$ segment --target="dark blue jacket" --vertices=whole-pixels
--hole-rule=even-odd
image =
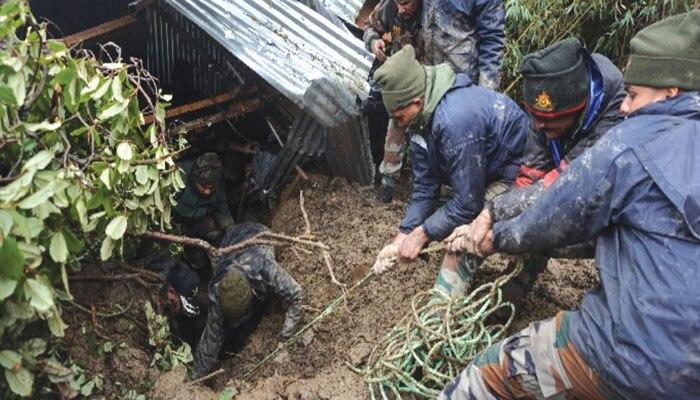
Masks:
[[[455,227],[472,221],[483,208],[485,189],[488,184],[497,181],[512,182],[518,169],[528,127],[527,115],[511,99],[500,93],[474,85],[467,75],[458,74],[455,82],[439,102],[432,116],[427,142],[419,134],[411,137],[411,154],[414,177],[413,192],[408,204],[406,214],[400,226],[400,231],[406,234],[421,225],[431,240],[440,240],[450,234]],[[434,209],[439,196],[442,183],[454,188],[453,198],[439,209]]]
[[[513,253],[529,252],[558,247],[597,237],[596,260],[600,273],[600,284],[585,295],[581,309],[573,314],[570,324],[570,337],[576,349],[605,382],[625,398],[684,399],[697,397],[700,386],[700,212],[700,94],[690,91],[671,99],[649,105],[639,110],[604,136],[595,146],[574,161],[535,205],[516,218],[494,224],[494,245],[498,250]]]
[[[455,72],[468,74],[471,79],[480,86],[497,89],[499,84],[499,76],[505,45],[505,6],[503,0],[423,0],[423,40],[426,60],[429,65],[449,63]]]

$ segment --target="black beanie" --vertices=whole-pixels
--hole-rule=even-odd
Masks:
[[[539,51],[525,56],[520,67],[520,71],[524,79],[523,88],[523,94],[525,106],[536,118],[555,118],[582,110],[586,104],[589,92],[589,80],[587,68],[583,56],[583,51],[586,51],[579,40],[575,38],[568,38]]]

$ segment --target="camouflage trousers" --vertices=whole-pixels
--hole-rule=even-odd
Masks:
[[[384,150],[384,157],[379,167],[379,171],[382,176],[382,185],[392,186],[399,178],[403,160],[405,144],[406,132],[405,128],[399,128],[393,119],[390,119],[387,128]]]
[[[483,262],[483,258],[467,253],[455,253],[447,252],[443,258],[438,275],[433,287],[453,297],[465,296],[476,271]],[[489,202],[495,197],[505,192],[508,188],[507,184],[500,182],[495,182],[486,187],[485,198],[485,202]]]
[[[520,332],[493,345],[475,357],[467,367],[445,387],[437,399],[442,400],[452,399],[457,400],[535,399],[617,399],[616,395],[584,361],[569,339],[568,322],[573,312],[559,312],[556,317],[544,321],[534,322]]]

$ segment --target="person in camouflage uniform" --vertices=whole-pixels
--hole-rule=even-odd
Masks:
[[[416,58],[423,63],[421,29],[422,0],[381,0],[369,16],[363,38],[366,48],[374,54],[376,59],[374,69],[386,61],[387,57],[399,52],[404,45],[411,44],[416,50]],[[400,176],[404,151],[406,133],[404,128],[398,127],[393,119],[389,119],[385,137],[383,159],[379,166],[379,172],[381,176],[381,186],[377,199],[384,203],[390,202],[393,197],[393,188]]]
[[[513,219],[496,222],[486,230],[472,231],[461,248],[485,256],[497,251],[513,254],[538,252],[596,239],[595,258],[601,282],[584,295],[580,310],[561,312],[553,319],[535,323],[483,351],[445,387],[438,400],[497,399],[683,399],[696,398],[700,384],[700,297],[698,293],[700,241],[700,140],[700,51],[700,10],[667,18],[640,31],[630,42],[631,55],[624,76],[627,94],[619,109],[626,119],[614,127],[581,156],[576,157],[534,204]]]
[[[284,323],[280,338],[282,342],[288,339],[298,330],[303,318],[303,306],[306,302],[306,296],[301,286],[276,262],[273,247],[265,245],[256,245],[225,255],[218,263],[215,274],[209,285],[209,307],[206,326],[196,350],[194,358],[194,379],[204,376],[209,372],[216,361],[225,339],[236,331],[249,331],[253,314],[269,296],[275,296],[288,306]],[[260,233],[269,230],[264,225],[253,223],[240,223],[228,230],[221,244],[221,248],[227,247],[251,238]]]
[[[525,56],[520,68],[524,83],[523,90],[524,106],[529,113],[533,129],[529,132],[521,166],[515,181],[509,191],[494,198],[476,220],[475,226],[491,220],[498,221],[514,218],[534,203],[568,165],[592,146],[624,118],[619,109],[625,96],[622,73],[609,59],[599,53],[591,54],[582,45],[578,39],[568,38],[537,52]],[[484,260],[467,252],[447,258],[451,263],[444,264],[436,282],[436,287],[455,296],[464,295],[476,270]],[[531,288],[539,272],[545,270],[549,257],[542,255],[530,255],[525,260],[525,269],[517,278],[509,282],[504,289],[507,298],[519,309],[523,298]],[[568,258],[590,258],[593,251],[591,243],[553,250],[550,255]]]

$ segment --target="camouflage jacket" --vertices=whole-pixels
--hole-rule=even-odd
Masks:
[[[194,375],[196,379],[207,374],[215,363],[224,340],[230,332],[250,319],[250,313],[238,321],[224,321],[218,297],[218,288],[221,281],[228,272],[236,269],[245,274],[249,280],[255,299],[263,300],[272,294],[282,300],[288,307],[280,339],[285,341],[295,333],[302,321],[303,315],[302,307],[306,301],[305,293],[301,287],[275,260],[274,249],[270,246],[257,245],[224,256],[218,264],[215,274],[209,285],[209,295],[210,303],[206,326],[196,350],[194,364]],[[248,239],[268,229],[263,225],[254,223],[240,223],[229,229],[221,243],[221,247],[230,246]]]
[[[194,164],[194,160],[188,160],[178,163],[183,172],[183,176],[186,186],[179,195],[177,204],[173,211],[174,220],[178,223],[183,224],[188,224],[192,221],[198,220],[206,216],[211,216],[216,222],[220,229],[224,230],[233,225],[234,221],[229,209],[223,183],[223,181],[220,182],[215,192],[209,197],[204,197],[198,194],[191,173]]]
[[[426,62],[430,65],[437,65],[441,63],[449,63],[455,72],[468,74],[472,81],[483,87],[498,90],[500,82],[500,74],[505,44],[505,6],[503,0],[423,0],[422,33]]]
[[[387,44],[387,56],[393,55],[401,49],[404,45],[411,44],[416,50],[416,57],[419,61],[423,61],[423,50],[422,39],[420,35],[421,23],[422,6],[418,9],[413,17],[407,20],[403,19],[398,13],[398,9],[394,0],[381,0],[369,16],[367,26],[364,32],[363,40],[367,49],[372,53],[372,45],[375,40],[383,39],[384,34],[389,33],[391,36],[391,42]]]

